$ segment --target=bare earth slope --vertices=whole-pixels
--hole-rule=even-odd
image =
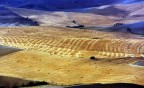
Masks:
[[[0,28],[0,44],[5,46],[16,47],[23,50],[15,53],[0,57],[0,75],[13,77],[25,79],[27,80],[44,81],[48,82],[52,84],[63,85],[83,84],[98,83],[132,83],[137,84],[144,85],[144,66],[134,65],[135,62],[144,60],[144,41],[142,37],[136,35],[125,33],[102,32],[89,30],[71,29],[67,28],[49,27],[27,27],[19,28]],[[91,56],[95,56],[98,59],[94,60],[89,59]]]
[[[6,8],[13,12],[20,15],[21,16],[26,18],[27,17],[33,20],[38,22],[40,26],[54,26],[59,27],[72,26],[76,26],[78,25],[72,22],[74,20],[70,18],[69,17],[66,12],[59,11],[55,11],[51,12],[53,11],[48,11],[34,10],[29,9],[17,8],[13,8],[9,7],[11,8]]]
[[[144,4],[142,3],[135,3],[131,4],[124,4],[106,5],[98,7],[85,8],[81,9],[73,9],[61,11],[53,11],[55,12],[48,11],[32,10],[28,9],[16,8],[6,7],[6,8],[15,13],[23,17],[29,17],[29,18],[34,20],[38,22],[42,26],[55,26],[62,27],[69,26],[73,26],[77,25],[72,22],[74,19],[77,23],[82,24],[86,26],[112,26],[116,23],[131,23],[144,21],[144,16],[143,18],[144,12],[143,14],[144,8]]]
[[[81,9],[67,10],[69,11],[68,14],[72,19],[76,20],[81,24],[85,25],[86,26],[111,26],[115,24],[116,23],[131,23],[144,21],[144,12],[143,14],[144,8],[144,4],[142,3],[135,3],[131,4],[122,4],[108,5],[97,7],[87,8]]]

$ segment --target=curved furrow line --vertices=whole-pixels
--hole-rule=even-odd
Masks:
[[[95,56],[99,58],[116,58],[127,57],[131,57],[142,56],[144,53],[144,41],[132,40],[111,39],[91,39],[73,38],[68,38],[52,39],[44,38],[46,39],[38,38],[33,38],[17,36],[0,36],[0,40],[1,44],[16,47],[23,48],[31,50],[36,50],[49,53],[50,54],[54,55],[71,56],[82,57],[86,57]]]

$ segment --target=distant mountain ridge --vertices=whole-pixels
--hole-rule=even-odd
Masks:
[[[80,8],[95,7],[104,5],[113,4],[127,4],[139,2],[144,1],[142,0],[1,0],[0,5],[5,5],[13,7],[19,7],[31,9],[47,10],[58,10],[73,9]]]

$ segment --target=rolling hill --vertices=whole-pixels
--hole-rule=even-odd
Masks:
[[[3,5],[5,5],[13,7],[19,7],[31,9],[47,10],[51,11],[54,10],[74,9],[80,8],[95,7],[104,5],[119,4],[127,4],[139,2],[141,2],[144,0],[53,0],[55,1],[51,0],[1,0],[0,4]]]
[[[39,24],[37,22],[36,24],[33,20],[22,17],[19,15],[9,10],[3,6],[0,6],[0,26],[2,27],[17,26],[35,26]]]
[[[143,27],[144,28],[143,24],[144,18],[143,16],[144,4],[139,2],[140,3],[124,4],[106,5],[98,7],[85,8],[81,9],[71,9],[63,11],[50,11],[34,10],[18,8],[10,8],[12,7],[6,8],[13,12],[21,16],[26,18],[27,17],[33,20],[38,22],[40,26],[53,26],[60,27],[73,26],[77,26],[80,24],[84,25],[86,27],[91,27],[91,29],[93,29],[97,30],[96,26],[97,27],[103,27],[100,29],[104,29],[101,31],[108,31],[127,32],[127,30],[125,29],[130,28],[132,31],[132,33],[139,34],[143,35],[144,33]],[[125,25],[118,26],[116,27],[113,25],[117,23],[122,23]],[[75,21],[76,23],[72,22]],[[40,13],[42,14],[39,14]]]
[[[58,88],[93,87],[107,88],[108,87],[115,87],[119,86],[128,88],[132,86],[132,88],[144,86],[144,19],[144,4],[143,0],[34,0],[1,0],[0,5],[0,63],[0,88],[2,87],[11,88],[15,86],[20,87],[35,85],[38,83],[38,88],[48,88],[54,87]],[[47,85],[39,86],[39,82],[41,82]]]
[[[143,56],[144,50],[144,43],[143,39],[138,37],[138,35],[129,34],[127,33],[101,32],[93,30],[85,30],[65,28],[57,27],[53,27],[48,26],[44,27],[27,27],[5,28],[0,28],[0,41],[1,45],[11,47],[17,48],[22,50],[11,54],[5,55],[0,57],[0,75],[2,76],[18,78],[23,80],[42,81],[47,82],[52,85],[56,85],[67,86],[77,84],[87,84],[100,83],[104,84],[113,83],[129,83],[141,85],[144,85],[143,78],[144,71],[143,68],[144,54]],[[97,59],[90,59],[91,56],[93,56]],[[14,84],[21,82],[13,81]],[[6,83],[10,81],[7,79]]]

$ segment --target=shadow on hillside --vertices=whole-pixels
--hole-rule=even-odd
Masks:
[[[9,47],[0,45],[0,56],[2,56],[16,52],[21,51],[21,49]]]
[[[0,15],[0,26],[6,27],[9,26],[37,26],[40,25],[36,22],[30,19],[22,17],[15,13],[9,10],[2,6],[0,6],[0,12],[1,10]]]
[[[82,11],[78,10],[77,11],[77,12],[86,13],[90,13],[98,15],[107,16],[114,16],[124,18],[128,16],[129,14],[129,12],[124,10],[119,9],[114,6],[110,6],[102,9],[94,8],[92,8],[86,9]]]
[[[44,85],[48,85],[48,83],[44,81],[36,81],[26,80],[18,78],[4,76],[0,76],[0,88],[15,88],[26,87],[30,87]]]
[[[4,0],[0,2],[0,4],[5,5],[12,7],[28,8],[29,9],[45,10],[48,11],[61,11],[67,9],[75,9],[82,8],[95,7],[103,5],[111,4],[116,2],[118,1],[112,0],[105,1],[101,0],[99,1],[97,0]]]
[[[82,85],[78,85],[70,87],[65,87],[68,88],[144,88],[144,86],[135,84],[127,83],[115,83],[113,84],[96,84]]]

